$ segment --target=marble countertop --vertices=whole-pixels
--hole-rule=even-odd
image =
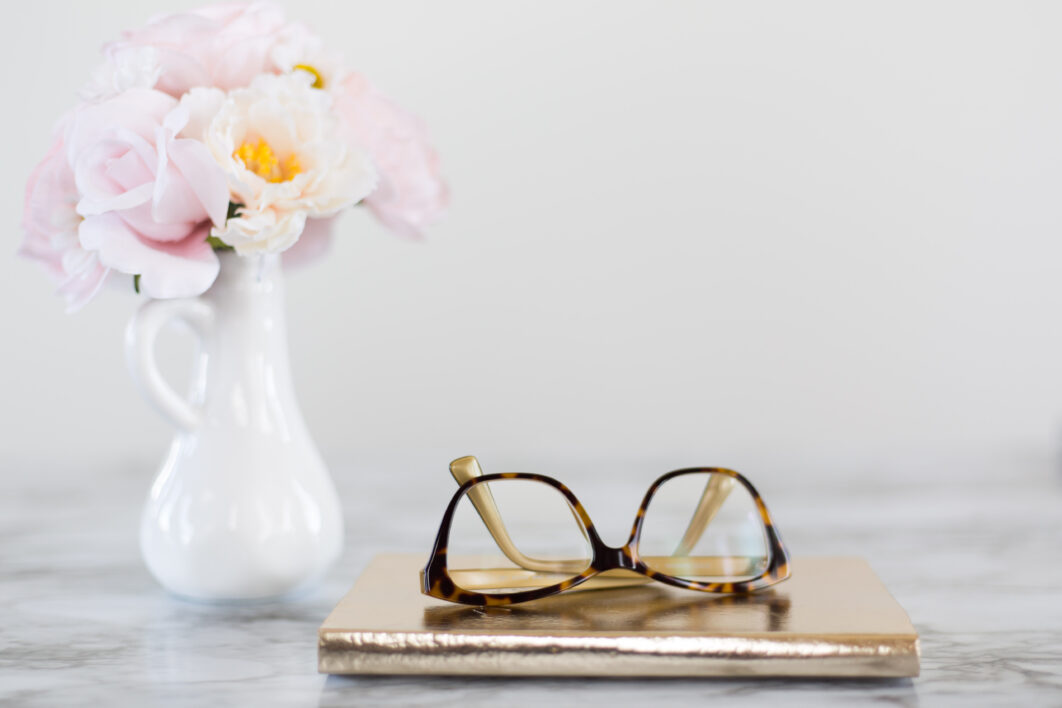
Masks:
[[[765,496],[794,555],[865,555],[910,615],[922,638],[922,676],[908,680],[662,680],[327,677],[316,673],[316,628],[375,552],[428,550],[443,506],[453,489],[442,457],[425,466],[415,455],[332,462],[347,515],[348,551],[322,587],[290,602],[237,607],[190,604],[170,597],[156,585],[141,565],[136,539],[138,514],[152,474],[148,463],[27,471],[10,463],[0,473],[0,703],[16,705],[345,705],[350,703],[396,705],[641,705],[724,698],[732,704],[829,705],[880,702],[902,705],[1058,705],[1062,700],[1062,475],[1054,459],[1024,459],[1019,455],[918,457],[919,462],[853,462],[788,469],[780,462],[743,467]],[[614,461],[607,474],[523,466],[568,480],[606,531],[611,524],[620,536],[646,484],[662,469]]]

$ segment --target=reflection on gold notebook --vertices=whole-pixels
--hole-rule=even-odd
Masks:
[[[800,676],[898,677],[919,675],[919,638],[908,617],[862,558],[798,558],[792,563],[793,578],[771,589],[749,596],[718,596],[674,589],[658,584],[621,589],[574,592],[516,606],[484,608],[454,605],[421,595],[417,580],[423,555],[378,555],[319,629],[319,671],[338,674],[421,674],[577,676]]]

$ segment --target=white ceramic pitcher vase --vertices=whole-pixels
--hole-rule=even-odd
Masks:
[[[141,549],[147,566],[162,585],[177,595],[205,601],[241,601],[274,598],[294,593],[318,579],[339,556],[343,540],[343,525],[340,505],[331,478],[305,426],[294,394],[287,352],[283,280],[278,256],[244,257],[222,251],[220,275],[204,295],[192,299],[148,301],[129,323],[126,339],[127,362],[134,379],[153,406],[177,428],[176,436],[151,491],[141,519]],[[158,332],[173,321],[183,321],[197,334],[200,344],[189,397],[178,394],[162,377],[153,353]]]

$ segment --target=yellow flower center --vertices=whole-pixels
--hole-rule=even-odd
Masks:
[[[297,155],[293,153],[281,160],[277,157],[268,143],[260,138],[256,142],[244,141],[232,155],[241,160],[247,169],[271,183],[277,183],[291,180],[302,171]]]
[[[320,72],[313,66],[306,64],[298,64],[293,67],[293,70],[301,70],[311,74],[314,79],[312,84],[312,88],[321,89],[324,87],[325,82]]]

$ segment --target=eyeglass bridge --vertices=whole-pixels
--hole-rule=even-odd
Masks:
[[[626,547],[616,548],[607,546],[603,546],[597,550],[595,556],[596,562],[592,567],[598,570],[620,569],[629,570],[636,570],[638,565],[635,561]]]

